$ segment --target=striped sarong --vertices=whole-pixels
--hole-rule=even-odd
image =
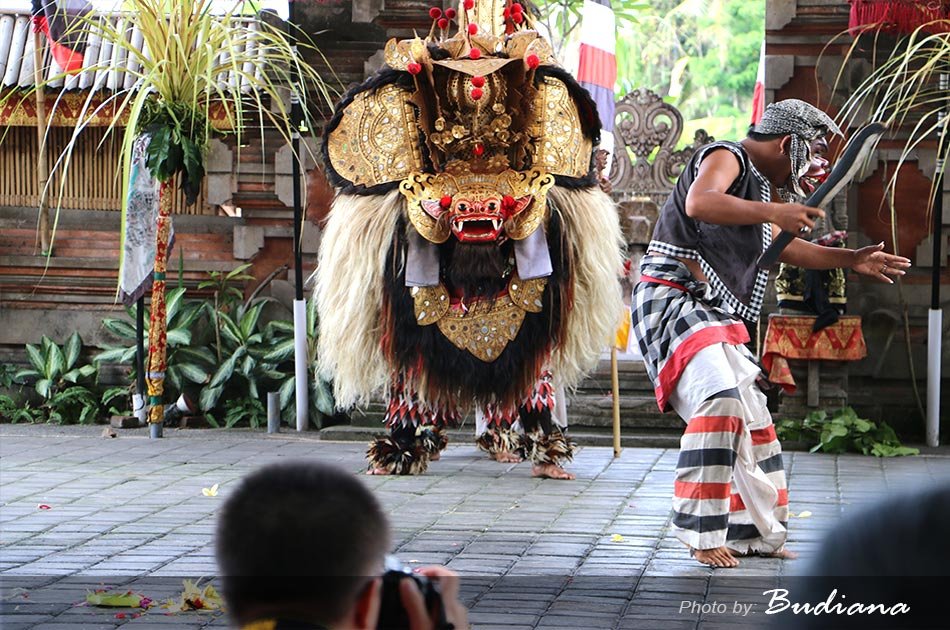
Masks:
[[[717,393],[697,408],[681,439],[681,449],[676,471],[673,505],[673,524],[677,538],[694,549],[710,549],[724,545],[739,552],[772,552],[781,549],[785,542],[788,513],[788,495],[780,446],[771,422],[761,429],[749,430],[750,421],[761,421],[763,411],[767,414],[764,396],[752,382],[742,390],[738,388]]]
[[[749,339],[744,324],[715,306],[716,296],[705,284],[694,281],[683,263],[665,256],[646,256],[641,263],[641,281],[634,290],[633,326],[661,409],[674,408],[687,423],[681,443],[674,490],[673,523],[677,537],[695,550],[726,546],[738,552],[773,552],[782,548],[786,538],[788,496],[781,451],[764,396],[754,381],[758,372],[744,343]]]

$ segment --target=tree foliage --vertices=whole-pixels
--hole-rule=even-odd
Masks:
[[[693,138],[691,130],[702,125],[716,137],[731,138],[743,136],[751,115],[751,103],[758,66],[759,53],[764,36],[765,0],[652,0],[648,2],[633,0],[612,0],[617,22],[616,54],[618,67],[617,98],[636,88],[645,87],[657,93],[681,111],[688,125],[683,141]],[[570,57],[570,41],[576,42],[582,0],[541,0],[537,2],[540,28],[550,27],[548,33],[564,57]]]

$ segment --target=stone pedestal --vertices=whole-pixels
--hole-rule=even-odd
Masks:
[[[791,359],[787,362],[798,387],[794,393],[784,393],[781,398],[776,416],[781,418],[802,419],[810,412],[822,409],[829,410],[837,409],[848,405],[848,381],[849,363],[840,361],[806,360]]]

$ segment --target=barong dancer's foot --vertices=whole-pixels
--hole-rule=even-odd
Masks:
[[[441,457],[441,453],[446,447],[448,443],[448,439],[443,429],[433,425],[426,425],[417,428],[415,434],[416,441],[422,448],[428,456],[429,461],[438,461]]]
[[[400,440],[388,435],[376,437],[367,450],[368,469],[366,474],[373,475],[396,475],[421,474],[426,472],[430,458],[421,440],[412,439],[406,440]]]
[[[541,431],[535,431],[525,434],[524,439],[526,456],[532,463],[532,476],[536,477],[563,480],[572,480],[576,478],[574,474],[570,473],[563,468],[562,464],[572,460],[575,444],[571,442],[567,436],[560,431],[554,431],[549,434],[545,434]]]
[[[532,466],[532,477],[566,480],[572,480],[577,479],[575,475],[567,471],[557,464],[548,463],[546,464],[536,464]]]
[[[476,447],[485,452],[495,461],[505,463],[517,463],[523,461],[521,437],[519,433],[508,428],[493,426],[480,435],[476,440]]]
[[[709,549],[696,549],[690,548],[690,555],[699,562],[706,565],[719,568],[734,568],[739,566],[739,562],[734,555],[734,553],[725,546]]]
[[[492,459],[497,462],[506,463],[518,463],[524,460],[517,452],[515,452],[504,450],[500,450],[491,454]]]

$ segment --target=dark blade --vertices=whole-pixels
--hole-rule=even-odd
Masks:
[[[838,194],[854,177],[886,129],[881,123],[872,123],[861,129],[851,140],[826,180],[804,201],[803,205],[816,208],[821,208]],[[783,230],[760,257],[757,263],[758,267],[764,269],[769,268],[775,264],[783,251],[797,235]]]

